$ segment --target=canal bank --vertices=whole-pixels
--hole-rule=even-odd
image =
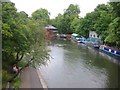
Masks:
[[[21,80],[21,84],[20,88],[40,88],[42,90],[48,90],[47,87],[47,86],[44,80],[43,79],[43,78],[39,70],[32,67],[28,67],[26,68],[21,72],[20,76]]]
[[[42,66],[41,65],[40,70],[46,83],[49,89],[50,88],[118,88],[119,77],[118,76],[118,64],[111,62],[112,57],[105,57],[105,55],[101,54],[102,53],[98,51],[91,48],[87,48],[87,47],[83,45],[77,46],[77,45],[67,41],[59,41],[50,46],[49,47],[51,51],[50,54],[52,57],[48,63],[48,65],[46,66]]]
[[[44,88],[44,90],[48,90],[47,84],[46,83],[39,69],[35,69],[37,70],[37,73],[39,77],[40,83],[41,81],[42,88]]]

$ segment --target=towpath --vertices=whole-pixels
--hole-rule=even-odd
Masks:
[[[36,69],[31,67],[28,67],[26,68],[22,71],[20,76],[21,80],[21,84],[20,88],[42,88],[39,90],[43,90],[43,88],[40,78]]]

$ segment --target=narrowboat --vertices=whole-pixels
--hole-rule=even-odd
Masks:
[[[120,59],[120,51],[114,49],[108,46],[102,45],[101,44],[99,50],[103,51],[111,55]]]

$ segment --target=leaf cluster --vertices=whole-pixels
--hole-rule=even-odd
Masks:
[[[76,5],[70,4],[68,8],[64,10],[64,14],[59,14],[56,18],[52,20],[52,24],[58,28],[59,33],[65,33],[63,34],[73,33],[77,33],[81,36],[83,36],[87,38],[89,37],[89,32],[92,31],[96,31],[96,32],[102,41],[103,43],[108,44],[114,47],[114,46],[118,48],[120,47],[120,19],[119,21],[120,15],[120,2],[109,2],[106,4],[99,4],[92,12],[85,14],[87,15],[83,17],[79,17],[80,10],[78,5]]]
[[[13,82],[18,75],[19,74],[13,74],[12,72],[12,68],[15,63],[18,67],[21,67],[20,71],[21,70],[30,65],[35,67],[38,65],[46,64],[47,60],[49,60],[49,56],[45,38],[45,31],[44,27],[46,23],[47,25],[49,18],[50,17],[45,15],[49,13],[46,10],[42,9],[41,10],[43,11],[37,12],[39,11],[38,9],[36,13],[35,11],[34,13],[33,11],[33,17],[28,17],[28,16],[24,11],[18,12],[17,11],[17,10],[14,3],[10,2],[2,2],[2,61],[3,69],[2,67],[3,73],[3,80],[4,86],[9,81]],[[38,17],[34,15],[37,13]],[[25,64],[20,64],[23,63]]]

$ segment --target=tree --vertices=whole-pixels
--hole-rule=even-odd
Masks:
[[[120,44],[120,26],[119,28],[120,21],[120,17],[115,18],[110,24],[109,27],[109,34],[106,39],[105,41],[109,43],[113,46],[115,46],[119,48]]]
[[[58,32],[61,33],[65,32],[64,31],[63,25],[64,26],[63,22],[64,18],[62,14],[58,14],[58,16],[54,19],[51,20],[51,24],[56,27],[58,28]]]
[[[78,26],[80,22],[80,19],[76,17],[77,18],[74,18],[71,24],[70,28],[70,30],[71,28],[74,33],[77,32]]]
[[[87,13],[85,17],[80,19],[79,24],[75,27],[77,27],[76,30],[76,32],[82,36],[86,37],[87,39],[89,35],[89,31],[96,31],[98,35],[100,35],[103,42],[107,36],[108,32],[108,28],[111,21],[112,20],[111,15],[111,7],[108,5],[103,4],[99,4],[94,10],[93,12]]]
[[[78,5],[70,4],[69,6],[65,11],[63,17],[64,17],[63,21],[65,29],[64,27],[64,33],[73,33],[73,29],[71,25],[72,25],[72,21],[76,18],[80,18],[79,17],[80,10]]]
[[[70,4],[68,8],[65,10],[64,14],[69,16],[78,17],[79,17],[78,14],[79,16],[80,10],[78,5]]]
[[[96,29],[97,34],[101,36],[101,40],[104,41],[108,34],[108,30],[109,24],[110,24],[112,20],[111,15],[111,7],[108,5],[103,4],[99,4],[95,9],[95,13],[96,11],[99,15],[99,18],[97,19],[95,24],[94,25],[95,31]]]
[[[13,76],[12,75],[9,68],[11,67],[14,62],[15,64],[15,57],[16,59],[15,55],[16,53],[14,52],[16,52],[14,47],[15,43],[15,41],[11,40],[15,38],[13,34],[18,32],[16,30],[17,27],[15,23],[15,19],[14,19],[16,15],[16,11],[15,4],[11,2],[7,3],[8,2],[3,2],[2,5],[2,23],[3,21],[2,28],[2,40],[3,38],[2,43],[2,61],[3,65],[2,63],[3,67],[2,66],[3,71],[2,69],[3,72],[2,79],[3,77],[2,81],[3,79],[3,84],[5,84],[9,81],[7,80],[9,79]],[[5,77],[6,76],[8,76],[8,78]]]
[[[120,9],[120,2],[110,2],[109,4],[112,8],[111,13],[112,11],[112,19],[113,19],[109,26],[109,33],[106,39],[105,40],[106,42],[113,46],[117,46],[115,47],[120,48],[120,11],[117,9]]]
[[[112,11],[113,17],[120,17],[120,9],[119,11],[120,7],[120,2],[109,2],[109,4],[112,8]],[[111,1],[113,0],[109,0]]]
[[[25,64],[20,67],[22,67],[19,72],[26,67],[31,65],[32,66],[36,67],[38,65],[45,64],[49,57],[47,47],[46,49],[45,36],[44,24],[42,24],[43,22],[39,20],[35,20],[31,17],[30,19],[28,16],[25,12],[17,12],[16,7],[15,9],[15,4],[11,2],[8,3],[6,2],[2,3],[2,21],[3,19],[2,28],[2,58],[3,68],[2,73],[3,71],[2,80],[4,85],[8,82],[13,82],[16,77],[17,77],[19,73],[13,74],[10,69],[13,65],[13,64],[17,64],[18,66],[22,63],[24,63]]]
[[[40,8],[41,9],[39,9],[32,13],[32,18],[34,18],[36,20],[40,20],[46,22],[48,25],[50,18],[49,16],[50,12],[49,14],[48,10]]]
[[[77,31],[76,32],[82,36],[86,37],[87,39],[89,35],[89,31],[95,31],[94,25],[96,21],[97,20],[99,15],[95,12],[94,11],[90,13],[87,13],[85,17],[84,18],[80,18],[80,19],[79,23],[77,27]]]
[[[88,34],[89,30],[88,32],[87,27],[85,28],[86,23],[85,25],[86,22],[84,18],[80,18],[76,27],[75,26],[76,30],[75,33],[77,33],[81,36],[88,37]]]
[[[45,32],[45,30],[42,24],[41,23],[43,22],[38,21],[40,22],[36,22],[36,20],[32,19],[31,19],[27,25],[28,27],[29,33],[30,31],[30,36],[28,36],[32,38],[29,38],[29,40],[32,45],[30,45],[30,51],[28,53],[30,57],[31,55],[31,57],[35,59],[33,60],[31,60],[30,65],[34,66],[35,68],[37,64],[38,65],[44,64],[45,65],[47,60],[48,60],[49,57],[48,50],[46,47]]]
[[[79,16],[80,10],[78,5],[70,4],[68,8],[64,10],[64,14],[62,15],[63,14],[58,14],[58,16],[54,19],[51,21],[53,25],[57,27],[58,28],[58,32],[60,33],[69,34],[73,33],[75,31],[74,27],[75,28],[74,24],[76,24],[76,19],[79,19]]]

